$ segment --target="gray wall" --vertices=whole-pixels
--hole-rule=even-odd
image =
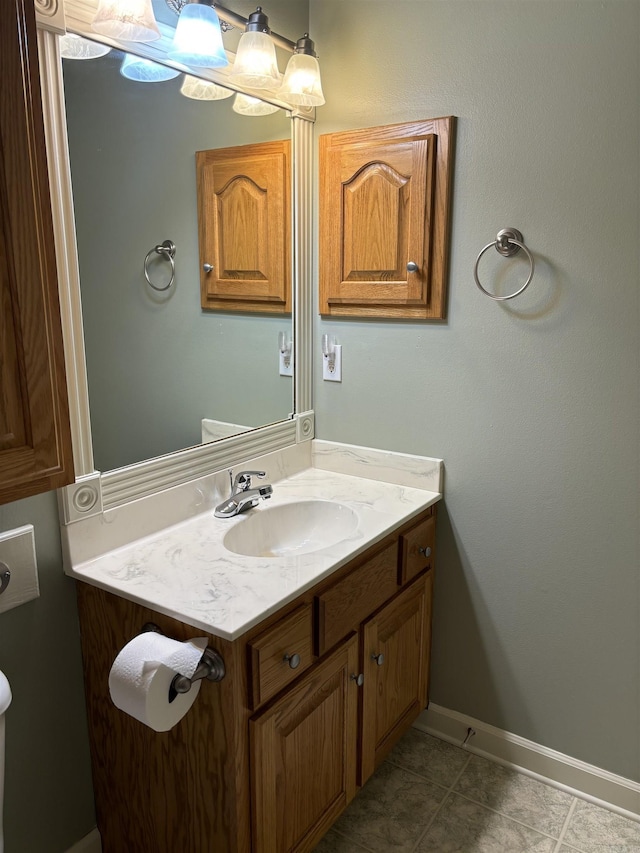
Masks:
[[[473,2],[310,0],[310,27],[321,54],[326,105],[318,110],[317,133],[454,114],[459,117],[453,207],[449,312],[446,324],[319,320],[317,332],[333,331],[343,346],[343,383],[323,383],[316,363],[316,433],[323,438],[442,457],[446,467],[445,502],[439,515],[432,700],[616,773],[640,781],[640,700],[638,575],[639,277],[639,199],[640,3],[620,0]],[[478,252],[505,226],[519,227],[537,259],[536,275],[528,291],[514,301],[499,305],[478,292],[471,273]],[[487,284],[505,289],[525,280],[525,261],[506,262],[496,257],[481,266]]]
[[[10,681],[13,699],[6,716],[6,754],[4,816],[5,853],[62,853],[95,826],[92,785],[83,688],[79,632],[74,582],[63,574],[55,492],[0,507],[0,530],[5,531],[29,523],[34,525],[40,590],[40,597],[0,615],[0,667]]]

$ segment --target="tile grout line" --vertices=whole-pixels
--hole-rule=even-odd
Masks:
[[[458,773],[455,777],[452,783],[446,790],[441,802],[436,808],[431,818],[428,822],[424,830],[420,835],[413,847],[411,849],[411,853],[415,851],[426,836],[451,793],[470,762],[472,756],[470,753],[467,759]]]
[[[553,853],[560,853],[568,828],[576,809],[578,800],[574,797],[563,825],[555,848],[554,849]]]

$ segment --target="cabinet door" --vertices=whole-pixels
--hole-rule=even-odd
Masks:
[[[280,699],[250,722],[254,853],[277,853],[310,851],[353,797],[356,789],[358,687],[351,676],[356,674],[358,660],[357,635],[353,636],[327,658],[317,665]]]
[[[451,118],[397,125],[320,136],[320,314],[396,317],[423,319],[443,317],[446,256],[448,237],[448,214]]]
[[[363,668],[364,674],[362,726],[362,752],[360,784],[363,784],[427,703],[428,677],[431,625],[432,571],[415,581],[363,626],[362,639]]]
[[[196,152],[202,308],[286,313],[291,310],[290,299],[290,141],[279,141]]]
[[[38,73],[34,0],[7,0],[1,6],[0,51],[2,58],[2,85],[0,89],[0,502],[5,502],[68,484],[74,479],[55,256]]]

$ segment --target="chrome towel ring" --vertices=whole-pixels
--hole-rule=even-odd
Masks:
[[[496,240],[486,245],[479,253],[474,268],[474,277],[477,287],[486,295],[495,301],[504,301],[519,295],[527,288],[533,278],[535,265],[532,254],[525,244],[522,233],[514,228],[506,228],[497,233]],[[478,276],[478,267],[480,260],[486,251],[494,246],[503,257],[510,257],[516,254],[522,249],[528,257],[530,265],[530,271],[528,277],[523,286],[513,293],[503,296],[498,296],[489,292],[481,283]]]
[[[176,248],[174,243],[170,240],[165,240],[162,244],[157,245],[148,252],[144,261],[144,274],[147,282],[154,290],[162,292],[168,290],[174,282],[175,276],[175,256]],[[149,275],[148,266],[149,260],[154,253],[156,253],[164,257],[171,265],[171,274],[169,282],[166,286],[160,287],[154,284],[151,280]]]

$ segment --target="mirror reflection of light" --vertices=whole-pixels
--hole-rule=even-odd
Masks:
[[[159,82],[169,80],[179,76],[180,71],[159,64],[150,60],[127,54],[124,59],[120,71],[121,74],[128,79],[140,82]]]
[[[234,100],[233,109],[236,112],[243,115],[257,116],[271,114],[277,112],[280,108],[274,105],[253,97],[238,92]]]
[[[160,39],[160,32],[153,11],[151,0],[100,0],[96,15],[91,24],[92,29],[96,32],[117,40],[148,42]]]
[[[84,38],[75,34],[68,33],[60,37],[60,52],[62,57],[66,59],[74,59],[81,60],[99,58],[109,53],[111,48],[107,46]]]
[[[233,90],[227,89],[212,82],[194,77],[186,74],[180,90],[181,94],[189,98],[197,100],[209,100],[207,101],[226,99],[234,94]]]

